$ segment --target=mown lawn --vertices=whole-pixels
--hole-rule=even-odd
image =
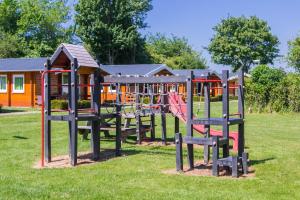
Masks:
[[[123,144],[123,150],[128,156],[115,158],[107,161],[87,166],[79,166],[74,168],[33,170],[33,165],[40,159],[40,113],[14,116],[0,116],[0,199],[222,199],[300,199],[300,114],[247,114],[246,121],[246,142],[247,150],[250,154],[251,163],[255,170],[255,177],[247,179],[228,179],[212,177],[197,177],[181,175],[166,175],[161,172],[166,169],[175,168],[175,150],[173,146],[161,147],[153,147],[138,146],[131,144]],[[55,122],[53,130],[53,155],[67,154],[67,127],[65,123]],[[173,138],[173,131],[174,119],[169,115],[168,120],[168,138]],[[79,141],[79,151],[87,151],[89,147],[89,141]],[[213,115],[217,116],[217,112],[221,110],[220,103],[213,103]],[[114,143],[106,140],[101,143],[102,147],[107,148],[113,147]],[[196,159],[202,159],[202,149],[197,149]],[[156,135],[160,135],[160,127],[158,126]],[[183,134],[185,125],[181,124]],[[159,116],[156,121],[159,125]],[[235,109],[235,101],[233,105]]]

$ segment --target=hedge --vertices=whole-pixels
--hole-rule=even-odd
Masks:
[[[67,110],[68,108],[68,101],[66,100],[59,100],[55,99],[57,100],[52,100],[51,103],[51,108],[54,109]],[[90,108],[91,105],[89,100],[82,100],[78,101],[78,108],[81,109],[86,108]]]

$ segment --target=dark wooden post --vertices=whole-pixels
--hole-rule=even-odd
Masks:
[[[45,146],[45,152],[44,150],[45,156],[44,154],[46,162],[51,162],[51,121],[49,118],[51,115],[51,81],[50,74],[45,72],[44,77],[44,116],[45,114],[44,122],[45,138],[44,142]],[[50,59],[48,59],[46,64],[45,65],[45,70],[50,70],[51,68],[51,66]]]
[[[160,86],[161,100],[161,121],[162,137],[162,143],[165,144],[166,144],[166,112],[165,114],[166,110],[166,91],[164,85],[165,84],[161,84]]]
[[[219,137],[217,136],[215,136],[211,139],[213,139],[213,147],[212,145],[213,152],[212,161],[213,159],[212,171],[212,175],[214,176],[218,176],[219,174],[219,167],[218,163],[219,155]]]
[[[153,112],[151,112],[150,117],[150,122],[151,136],[151,140],[154,141],[155,139],[155,113]],[[150,110],[153,111],[154,100],[154,96],[153,92],[154,92],[152,87],[154,86],[151,84],[149,84],[148,87],[150,98]]]
[[[241,67],[241,71],[240,69],[238,77],[239,77],[238,87],[238,111],[240,114],[240,118],[244,120],[244,83],[244,71]],[[241,157],[242,157],[242,153],[244,152],[244,145],[245,141],[244,136],[244,123],[243,121],[240,125],[239,123],[238,130],[239,137],[238,146],[238,156]]]
[[[177,132],[176,134],[175,132],[175,136],[176,152],[176,170],[179,171],[183,171],[183,164],[182,147],[182,137],[181,133]]]
[[[77,77],[78,63],[77,58],[74,58],[73,62],[71,64],[71,94],[68,95],[70,95],[72,99],[71,100],[72,103],[71,108],[70,119],[69,119],[71,122],[71,165],[75,166],[77,163],[77,144],[78,134],[77,136],[78,123],[77,119],[78,115],[78,82]]]
[[[91,87],[92,91],[91,106],[94,111],[94,112],[98,119],[97,120],[93,120],[91,124],[91,146],[93,154],[93,158],[94,160],[98,160],[100,157],[100,125],[101,121],[100,116],[100,100],[101,90],[100,81],[101,83],[100,71],[98,68],[91,76],[91,85],[94,85]]]
[[[69,115],[71,115],[72,105],[71,87],[72,80],[71,79],[71,72],[68,72],[68,103]],[[69,119],[68,123],[69,131],[69,157],[71,157],[71,142],[72,144],[71,140],[72,136],[71,138],[72,128],[72,123]]]
[[[141,109],[140,100],[140,96],[139,92],[140,92],[139,84],[135,84],[135,90],[136,106],[135,116],[136,120],[136,129],[137,139],[137,143],[140,144],[142,143],[141,133],[142,129],[140,128],[142,128],[141,119]]]
[[[222,78],[223,96],[222,100],[223,106],[223,138],[227,138],[227,142],[223,145],[223,157],[228,157],[229,155],[229,93],[228,80],[229,74],[228,70],[223,70],[222,73]]]
[[[205,82],[203,86],[204,88],[204,92],[205,106],[205,110],[204,112],[205,118],[209,119],[211,117],[210,106],[210,83],[206,82]],[[208,164],[210,157],[210,149],[209,145],[204,145],[204,161],[207,165]],[[210,136],[210,125],[205,125],[205,130],[206,138],[209,138]],[[208,76],[209,78],[209,73]]]
[[[193,82],[192,82],[194,75],[193,76],[193,71],[190,71],[188,75],[186,83],[187,87],[187,117],[186,128],[186,132],[187,136],[192,137],[193,137],[193,126],[192,122],[193,118]],[[194,159],[193,144],[187,144],[188,156],[188,162],[190,169],[193,169],[194,167]]]
[[[116,85],[117,96],[116,97],[116,148],[116,156],[120,156],[121,154],[121,131],[122,126],[121,117],[121,99],[122,97],[121,86],[118,82]]]

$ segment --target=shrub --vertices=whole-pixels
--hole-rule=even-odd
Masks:
[[[2,111],[2,104],[0,104],[0,114]]]
[[[56,99],[51,101],[51,108],[54,109],[67,110],[68,108],[68,102],[69,101],[65,100]],[[79,101],[78,102],[78,108],[81,109],[86,108],[90,108],[91,106],[90,101],[88,100],[81,100]]]
[[[270,104],[272,92],[285,77],[286,76],[285,72],[281,69],[272,68],[267,66],[268,65],[260,65],[253,69],[251,73],[251,79],[246,81],[245,83],[246,87],[245,91],[245,95],[247,106],[261,112],[268,108]]]

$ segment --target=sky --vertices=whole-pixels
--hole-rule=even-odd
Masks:
[[[208,46],[209,43],[214,33],[212,28],[221,21],[221,19],[231,16],[252,16],[254,15],[268,22],[269,25],[273,34],[279,38],[280,44],[279,48],[281,55],[286,55],[288,50],[287,42],[293,39],[300,34],[300,11],[299,13],[300,4],[300,0],[152,0],[153,10],[149,12],[146,21],[149,27],[145,30],[141,30],[143,34],[160,32],[171,36],[171,34],[182,37],[186,37],[191,45],[197,50],[202,52],[202,54],[208,62],[207,63],[210,68],[215,69],[220,67],[210,61],[210,55],[203,47]],[[287,68],[287,65],[283,58],[275,62],[275,67],[283,67]]]

